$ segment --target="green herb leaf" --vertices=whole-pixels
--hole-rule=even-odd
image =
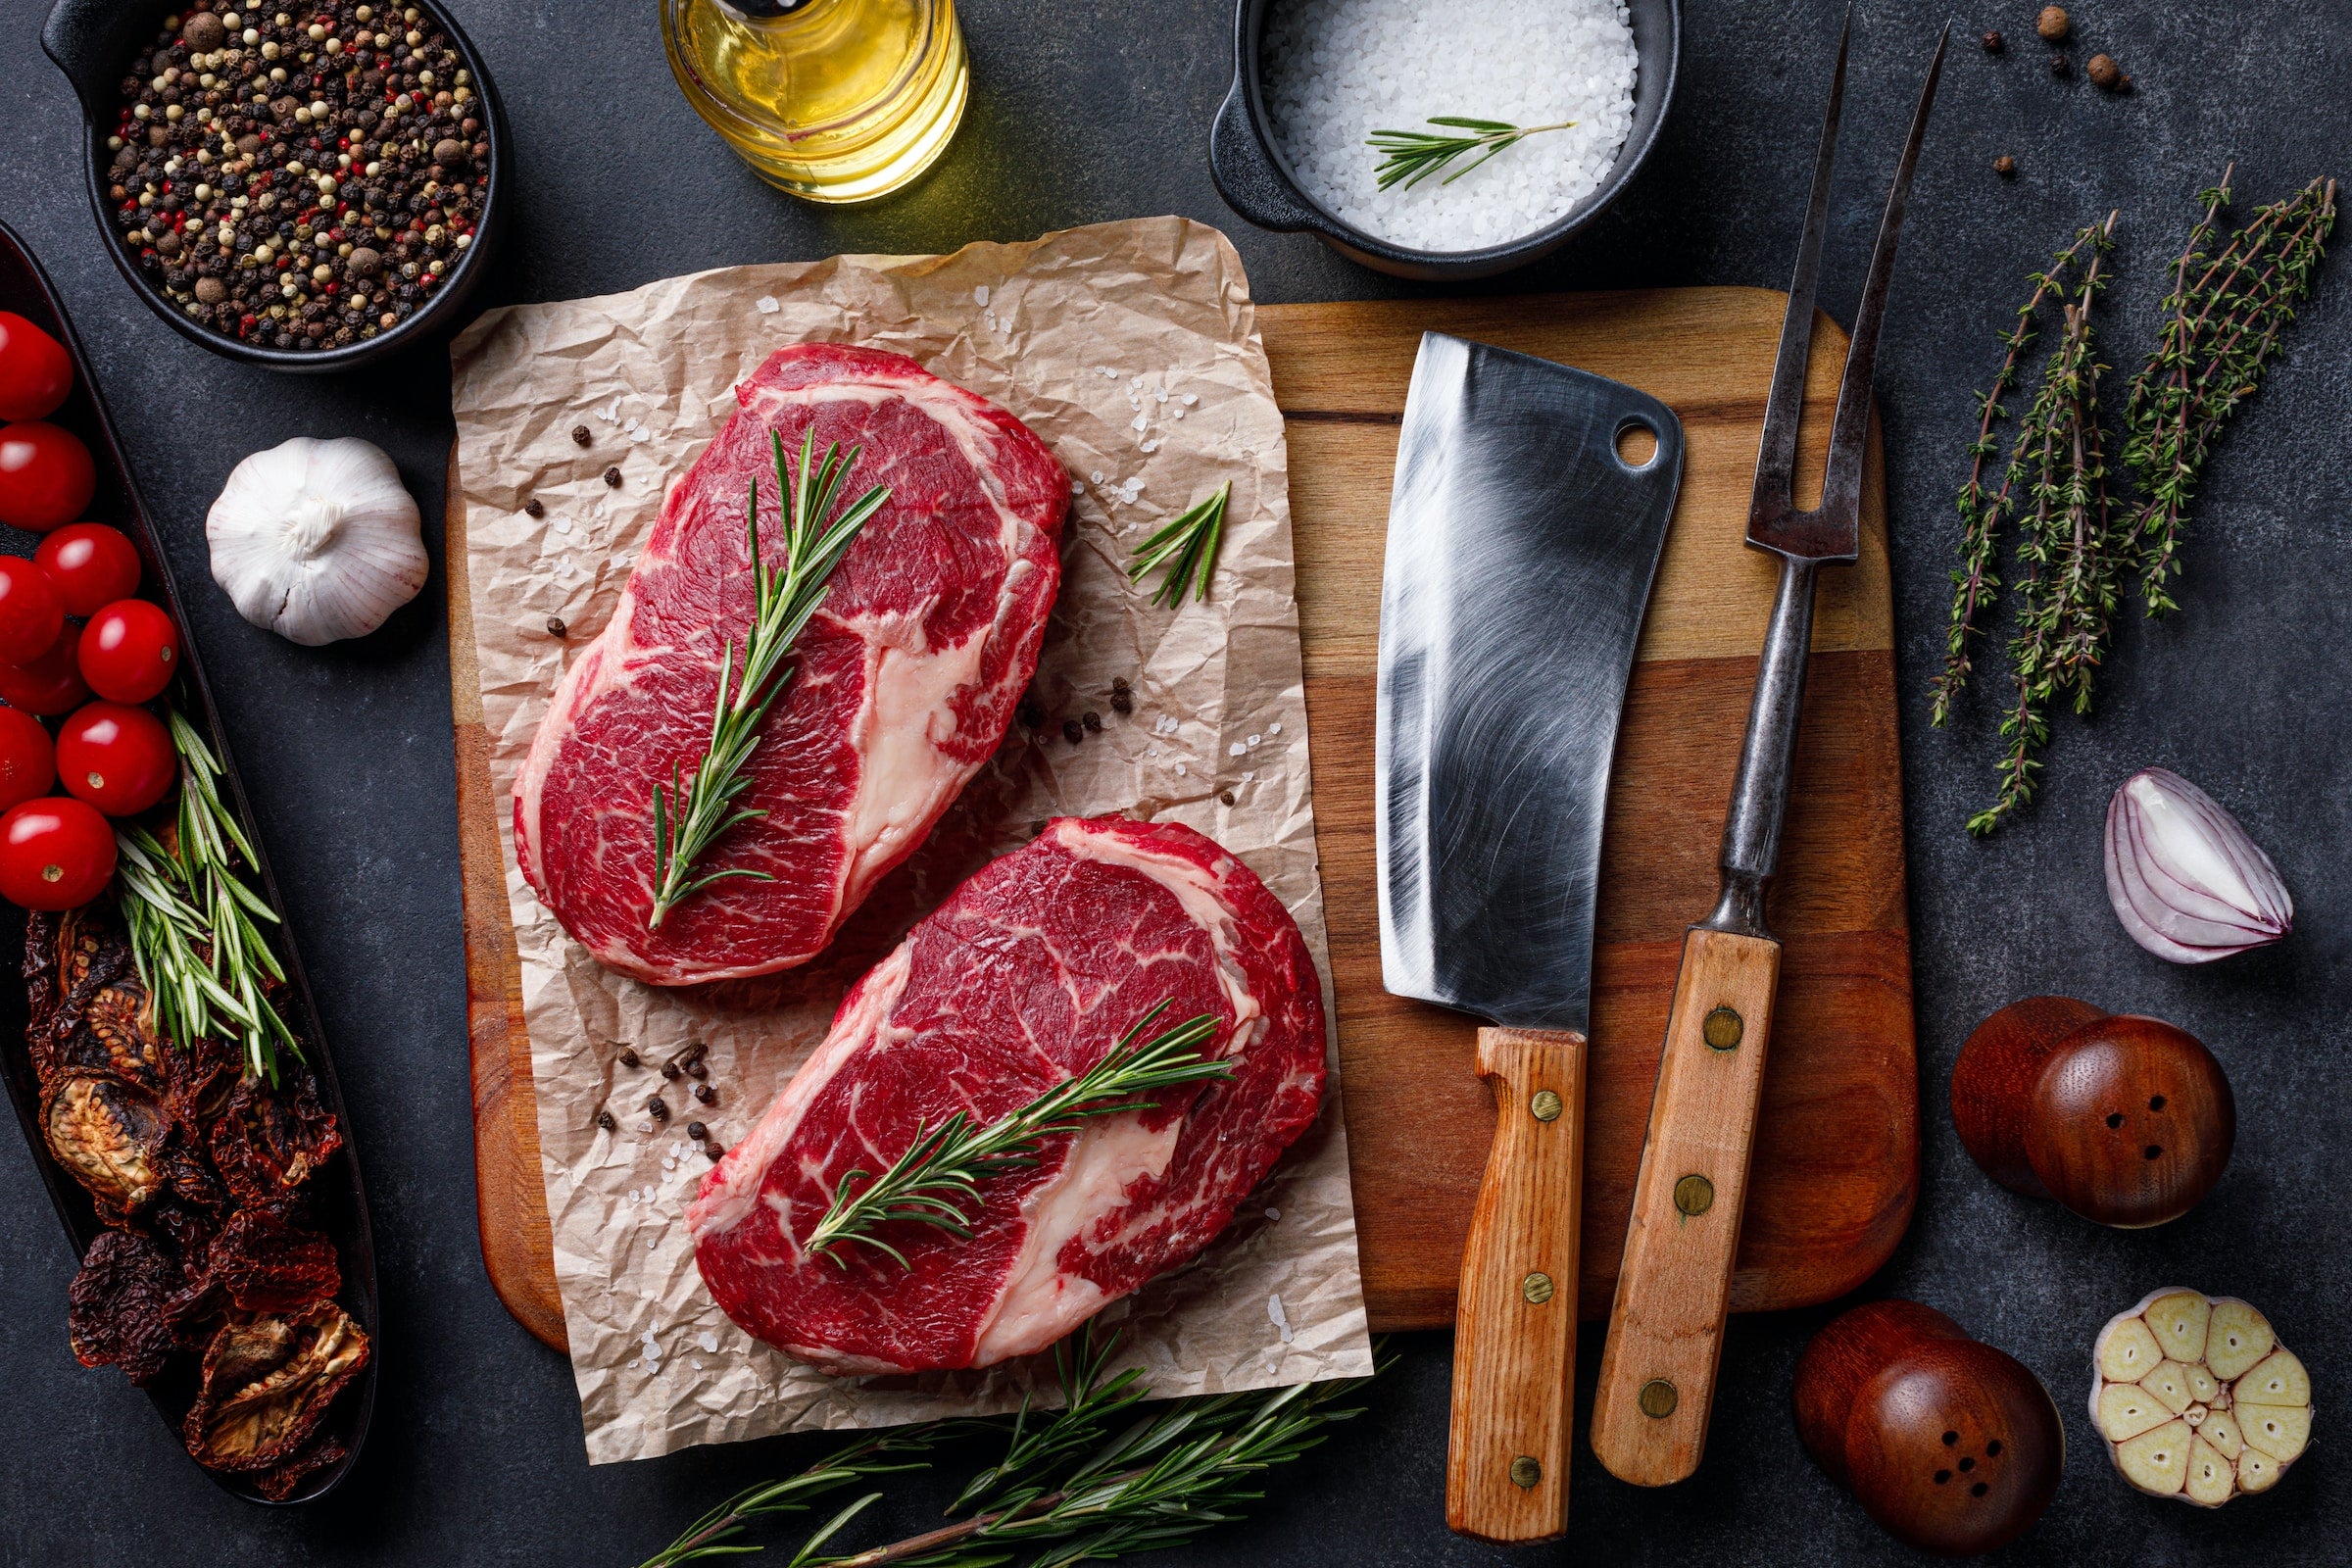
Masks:
[[[827,594],[830,576],[863,526],[890,497],[889,488],[875,485],[827,524],[842,482],[862,452],[830,444],[820,464],[813,454],[813,426],[805,432],[797,482],[790,470],[781,435],[771,431],[779,499],[787,514],[785,562],[770,569],[761,562],[757,479],[748,486],[747,528],[756,597],[754,616],[739,673],[731,637],[724,646],[708,745],[689,775],[684,760],[673,760],[670,785],[656,784],[651,795],[656,858],[648,929],[657,929],[675,906],[715,883],[732,878],[773,880],[771,873],[746,866],[695,871],[713,844],[733,827],[766,813],[737,804],[752,782],[746,767],[760,741],[760,727],[786,684],[785,659]]]
[[[1025,1105],[980,1128],[961,1110],[935,1127],[917,1126],[911,1146],[879,1176],[858,1168],[844,1173],[825,1212],[802,1246],[808,1254],[829,1256],[840,1268],[849,1266],[839,1249],[854,1241],[906,1265],[905,1254],[872,1233],[886,1223],[910,1222],[932,1226],[958,1240],[969,1239],[971,1210],[983,1202],[977,1184],[993,1175],[1035,1164],[1043,1139],[1078,1131],[1088,1118],[1153,1107],[1154,1102],[1136,1098],[1161,1089],[1231,1075],[1231,1063],[1196,1054],[1216,1033],[1216,1017],[1203,1013],[1138,1045],[1138,1040],[1172,1004],[1164,1000],[1140,1018],[1102,1058],[1086,1072],[1060,1082]]]
[[[1180,603],[1189,585],[1199,600],[1206,600],[1218,551],[1231,488],[1229,480],[1208,497],[1193,505],[1146,540],[1136,551],[1127,574],[1133,582],[1165,565],[1169,568],[1152,602],[1167,607]]]

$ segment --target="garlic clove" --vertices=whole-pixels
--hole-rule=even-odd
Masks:
[[[2275,1332],[2260,1312],[2244,1301],[2226,1298],[2215,1302],[2210,1327],[2206,1362],[2216,1377],[2230,1382],[2240,1377],[2271,1352],[2276,1344]]]
[[[206,520],[214,575],[247,620],[309,647],[370,633],[421,588],[430,565],[420,536],[421,514],[387,455],[365,440],[298,438],[248,457],[233,471]]]
[[[2175,1362],[2165,1361],[2141,1380],[2139,1387],[2159,1403],[2176,1415],[2185,1412],[2194,1401],[2189,1389],[2186,1369]]]
[[[2146,950],[2175,962],[2198,964],[2279,940],[2292,928],[2292,902],[2273,863],[2229,813],[2194,785],[2164,768],[2147,768],[2128,779],[2110,801],[2104,835],[2105,873],[2111,905],[2130,935]]]
[[[2199,1362],[2205,1357],[2212,1306],[2201,1293],[2180,1291],[2162,1296],[2145,1309],[2141,1316],[2158,1341],[2167,1359],[2182,1363]]]
[[[2235,1402],[2274,1405],[2309,1405],[2311,1391],[2307,1370],[2291,1351],[2279,1348],[2234,1382]]]
[[[2145,1321],[2134,1313],[2114,1320],[2100,1336],[2095,1352],[2101,1376],[2110,1383],[2134,1384],[2165,1357],[2156,1336]]]
[[[2300,1456],[2308,1443],[2312,1416],[2309,1406],[2265,1406],[2248,1402],[2240,1405],[2237,1415],[2244,1444],[2285,1464]]]
[[[2200,1435],[2191,1441],[2184,1492],[2187,1499],[2207,1507],[2217,1507],[2229,1500],[2235,1491],[2234,1465]]]
[[[2123,1442],[2166,1423],[2174,1414],[2139,1386],[2131,1384],[2108,1384],[2102,1390],[2093,1413],[2100,1429],[2110,1442]]]
[[[2177,1419],[2120,1445],[2116,1450],[2117,1463],[2129,1481],[2141,1490],[2160,1495],[2171,1495],[2181,1492],[2186,1479],[2190,1449],[2195,1435],[2185,1421]]]
[[[2242,1440],[2234,1418],[2226,1412],[2217,1410],[2211,1412],[2199,1430],[2200,1441],[2208,1442],[2224,1458],[2234,1461],[2240,1451]]]

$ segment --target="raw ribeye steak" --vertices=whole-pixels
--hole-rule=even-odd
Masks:
[[[521,869],[541,901],[601,962],[654,984],[679,985],[766,973],[811,959],[882,876],[911,852],[998,745],[1031,675],[1059,581],[1058,548],[1070,482],[1042,442],[1010,414],[893,354],[827,343],[783,348],[735,389],[740,408],[668,496],[610,623],[564,675],[514,788],[514,834]],[[688,899],[649,931],[654,857],[650,792],[679,762],[690,772],[706,748],[723,649],[732,636],[739,660],[755,603],[745,523],[747,485],[758,483],[762,558],[777,564],[784,529],[770,432],[780,433],[794,465],[811,425],[820,457],[830,443],[862,450],[840,489],[836,512],[876,483],[892,492],[836,568],[826,600],[796,647],[789,688],[766,719],[742,805],[767,813],[722,836],[698,867],[757,867],[775,880],[730,879]]]
[[[1254,874],[1206,837],[1179,824],[1061,817],[1032,843],[979,870],[845,997],[827,1037],[753,1129],[707,1176],[686,1216],[703,1278],[719,1305],[745,1330],[826,1371],[844,1375],[983,1366],[1049,1347],[1103,1306],[1199,1252],[1318,1111],[1324,1079],[1324,1028],[1317,977],[1296,922]],[[884,1170],[927,1128],[962,1110],[984,1126],[1102,1061],[1128,1029],[1161,1001],[1172,1003],[1157,1028],[1206,1012],[1220,1021],[1206,1052],[1232,1061],[1233,1076],[1154,1093],[1155,1109],[1104,1115],[1045,1143],[1037,1165],[985,1178],[969,1240],[906,1220],[877,1231],[908,1263],[853,1242],[824,1256],[800,1248],[848,1172]]]

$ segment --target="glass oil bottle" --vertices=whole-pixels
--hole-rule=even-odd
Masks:
[[[669,66],[691,105],[765,180],[793,194],[822,202],[857,202],[878,197],[911,182],[943,152],[959,122],[968,96],[968,64],[952,0],[662,0],[662,29]]]

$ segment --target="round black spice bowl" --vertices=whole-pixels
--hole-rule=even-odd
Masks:
[[[239,338],[195,320],[144,270],[122,241],[109,188],[115,155],[106,142],[114,134],[128,64],[152,44],[168,15],[190,16],[184,0],[58,0],[42,31],[43,48],[71,81],[83,110],[86,187],[101,230],[99,240],[135,294],[175,331],[214,353],[244,363],[297,372],[333,372],[380,360],[420,341],[442,338],[466,318],[466,305],[486,272],[505,220],[510,139],[501,100],[474,47],[439,0],[387,0],[381,9],[392,17],[413,8],[441,31],[463,62],[488,158],[476,176],[481,204],[469,241],[421,304],[393,326],[344,345],[310,349],[284,349]],[[265,0],[224,9],[306,16],[320,8],[290,6],[283,0]]]
[[[1680,52],[1681,0],[1626,0],[1638,57],[1633,124],[1601,184],[1556,221],[1528,235],[1478,250],[1443,252],[1406,248],[1368,233],[1337,218],[1303,192],[1279,148],[1268,121],[1261,82],[1260,48],[1272,0],[1237,0],[1234,81],[1210,130],[1209,159],[1211,177],[1228,205],[1254,225],[1279,232],[1308,231],[1360,265],[1394,275],[1420,280],[1463,280],[1489,276],[1530,264],[1555,250],[1607,207],[1635,176],[1653,145],[1673,96]]]

